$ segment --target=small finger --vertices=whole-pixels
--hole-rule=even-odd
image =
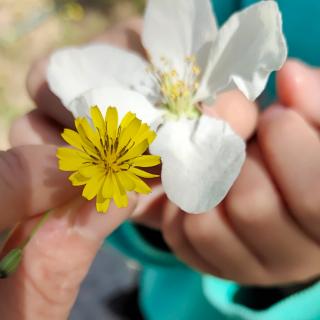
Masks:
[[[320,128],[320,84],[320,70],[311,67],[298,60],[289,60],[277,74],[277,84],[278,94],[280,101],[283,105],[287,106],[301,114],[301,115],[318,128]]]
[[[45,115],[59,123],[65,127],[73,127],[74,123],[73,117],[71,113],[64,107],[58,97],[53,94],[50,90],[47,83],[46,78],[46,73],[48,62],[48,57],[39,60],[34,63],[29,71],[27,78],[27,89],[31,98],[35,101],[36,105],[41,112]]]
[[[40,144],[47,144],[60,145],[64,143],[61,137],[61,133],[63,129],[55,122],[51,119],[43,115],[40,111],[36,109],[21,117],[15,120],[11,126],[9,139],[12,146],[19,146],[31,144],[37,145]]]
[[[262,115],[258,133],[261,149],[270,171],[287,204],[295,218],[312,237],[320,242],[320,203],[319,199],[320,181],[320,144],[318,132],[314,129],[295,111],[284,108],[279,105],[268,110]]]
[[[214,105],[209,107],[208,106],[204,107],[204,113],[221,118],[222,119],[229,123],[233,130],[237,133],[244,139],[248,139],[253,133],[256,127],[257,123],[258,110],[256,104],[250,101],[239,91],[235,90],[226,92],[219,95]]]
[[[103,42],[108,43],[117,47],[131,50],[136,52],[142,55],[146,54],[141,42],[141,35],[143,27],[143,20],[139,17],[134,17],[129,19],[124,23],[120,23],[112,27],[105,32],[98,36],[93,39],[93,41]]]
[[[273,276],[274,281],[278,283],[282,282],[287,283],[294,281],[305,281],[306,275],[311,276],[317,274],[320,263],[318,246],[306,236],[296,224],[290,215],[287,211],[279,193],[270,176],[265,166],[258,146],[251,144],[248,150],[248,155],[240,176],[230,191],[225,201],[225,206],[228,216],[236,232],[239,236],[252,250]]]
[[[162,230],[164,238],[166,242],[178,258],[185,263],[190,267],[200,271],[206,273],[218,276],[222,273],[214,264],[210,264],[201,257],[194,249],[192,245],[189,241],[184,231],[183,222],[187,214],[182,212],[178,207],[171,202],[167,201],[167,205],[163,217],[162,226]]]
[[[263,267],[251,251],[244,245],[231,228],[226,219],[221,207],[214,209],[207,213],[198,215],[186,215],[184,222],[184,229],[188,239],[197,253],[208,263],[215,266],[220,271],[222,277],[245,284],[266,284],[269,279]]]

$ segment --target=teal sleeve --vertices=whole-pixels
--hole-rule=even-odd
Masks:
[[[320,320],[320,305],[319,301],[320,293],[320,283],[317,282],[303,290],[297,292],[283,299],[275,301],[271,306],[261,309],[254,307],[251,308],[243,304],[244,300],[248,300],[248,292],[242,287],[232,282],[211,277],[212,276],[203,276],[203,288],[206,296],[215,308],[225,316],[225,319],[250,320]],[[270,293],[272,292],[269,288]]]
[[[154,246],[149,242],[145,240],[141,233],[139,232],[134,224],[130,222],[126,222],[111,234],[107,240],[108,242],[130,258],[138,261],[141,265],[149,267],[163,266],[164,267],[178,267],[182,265],[176,258],[176,257],[169,252],[161,250]]]
[[[320,304],[316,302],[320,296],[320,282],[316,283],[290,296],[280,298],[276,290],[259,288],[258,290],[252,290],[229,281],[199,273],[189,268],[178,260],[175,256],[154,246],[140,234],[134,224],[125,223],[112,234],[109,241],[129,257],[137,261],[143,266],[140,281],[140,306],[147,320],[174,320],[178,319],[189,320],[199,319],[210,320],[320,320]]]

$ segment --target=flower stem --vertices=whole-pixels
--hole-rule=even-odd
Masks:
[[[45,223],[48,219],[50,215],[51,211],[50,210],[45,213],[37,223],[32,229],[30,233],[25,240],[22,241],[21,244],[9,251],[0,261],[0,278],[6,278],[12,275],[17,269],[20,264],[22,258],[23,252],[24,249],[36,233]],[[10,231],[10,235],[14,234]]]
[[[19,247],[22,251],[25,247],[33,237],[36,233],[45,223],[49,217],[51,212],[50,210],[45,213],[33,228],[30,233],[27,237],[18,247],[18,249]]]
[[[11,237],[13,234],[21,224],[22,223],[17,223],[15,226],[10,229],[8,229],[2,232],[0,236],[0,253],[6,245],[8,241]]]

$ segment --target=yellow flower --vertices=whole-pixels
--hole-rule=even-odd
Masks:
[[[93,127],[91,126],[87,119],[83,117],[75,118],[75,124],[77,131],[66,128],[62,134],[63,139],[74,148],[62,147],[58,149],[57,156],[59,159],[59,168],[64,171],[76,171],[70,175],[69,179],[74,186],[85,185],[82,195],[87,199],[90,200],[96,197],[96,207],[98,212],[106,212],[112,198],[118,207],[126,207],[128,203],[127,191],[133,191],[144,194],[150,193],[151,189],[140,177],[145,178],[153,178],[159,176],[147,172],[137,167],[150,167],[158,165],[161,161],[159,156],[143,154],[148,148],[156,136],[155,132],[151,130],[147,124],[141,122],[133,113],[129,112],[123,118],[118,127],[118,113],[116,108],[109,106],[104,119],[97,105],[90,108]]]

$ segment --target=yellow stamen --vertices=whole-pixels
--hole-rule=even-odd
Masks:
[[[192,71],[194,75],[198,76],[200,73],[200,67],[196,65],[193,65],[192,67]]]
[[[192,117],[198,116],[199,114],[197,107],[193,100],[196,92],[199,86],[198,79],[200,75],[201,71],[200,67],[197,65],[195,56],[189,56],[184,59],[186,64],[185,73],[183,76],[178,73],[176,69],[172,68],[171,64],[165,57],[161,57],[160,60],[163,65],[163,68],[159,69],[153,65],[150,66],[149,70],[153,75],[160,88],[162,99],[161,104],[168,110],[170,115],[178,116],[185,115]]]

